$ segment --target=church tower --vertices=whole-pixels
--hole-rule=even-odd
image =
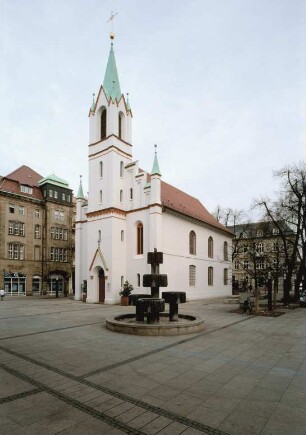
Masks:
[[[124,96],[121,91],[114,51],[114,36],[111,32],[111,45],[103,83],[95,100],[95,95],[89,113],[89,145],[88,150],[89,168],[89,190],[87,210],[87,253],[90,262],[87,283],[87,302],[96,302],[115,303],[121,286],[120,277],[125,275],[125,244],[124,237],[126,226],[125,204],[127,200],[127,196],[125,167],[132,161],[132,114],[128,100]]]

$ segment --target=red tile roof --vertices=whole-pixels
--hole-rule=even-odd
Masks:
[[[14,171],[4,177],[11,180],[13,180],[17,181],[21,184],[33,187],[34,186],[39,187],[38,182],[40,180],[44,177],[42,176],[27,166],[23,165]]]
[[[232,232],[224,226],[212,216],[199,200],[176,188],[171,185],[161,181],[161,198],[163,206],[178,212],[185,215],[192,217],[198,220],[227,232],[232,235]]]
[[[0,182],[0,190],[7,192],[16,194],[24,196],[30,198],[34,198],[42,201],[43,197],[41,191],[37,182],[43,178],[39,173],[24,165],[9,174],[4,176]],[[33,188],[32,194],[21,192],[20,185],[25,185]]]

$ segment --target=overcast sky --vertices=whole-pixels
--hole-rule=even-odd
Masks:
[[[285,165],[305,159],[306,93],[306,4],[305,0],[112,0],[0,0],[1,61],[0,66],[0,175],[6,175],[25,163],[43,176],[53,173],[67,180],[71,188],[78,191],[79,175],[83,175],[85,193],[87,189],[88,114],[93,92],[97,93],[103,80],[110,47],[108,19],[112,10],[118,12],[114,26],[115,35],[114,47],[122,93],[129,92],[133,117],[133,160],[138,160],[143,169],[150,171],[153,163],[154,143],[158,144],[158,157],[163,180],[200,199],[209,210],[213,211],[217,205],[247,210],[255,197],[274,196],[277,186],[271,173]]]

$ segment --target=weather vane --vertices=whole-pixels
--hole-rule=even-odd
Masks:
[[[116,12],[114,13],[112,10],[111,15],[108,21],[107,22],[107,23],[111,22],[111,26],[110,39],[114,39],[115,36],[113,30],[113,22],[114,18],[119,14]]]

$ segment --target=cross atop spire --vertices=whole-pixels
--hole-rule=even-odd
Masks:
[[[114,13],[112,10],[111,15],[108,21],[107,22],[107,23],[111,22],[111,26],[110,39],[113,40],[115,36],[114,32],[113,31],[113,22],[114,18],[119,14],[116,12]]]

